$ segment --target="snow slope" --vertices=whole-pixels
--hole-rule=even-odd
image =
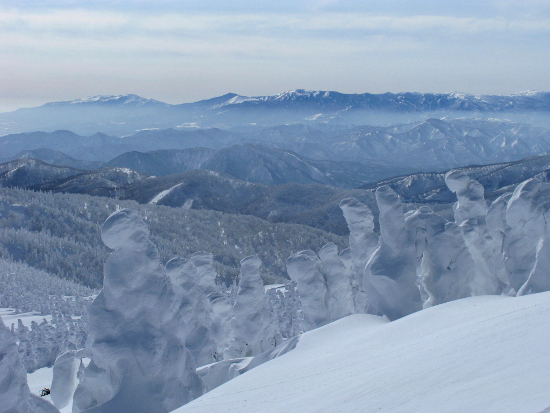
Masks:
[[[303,335],[294,350],[236,378],[175,411],[179,413],[198,412],[277,412],[377,412],[430,413],[459,412],[538,413],[550,407],[550,292],[515,298],[496,296],[472,297],[432,307],[390,323],[371,315],[353,315]]]

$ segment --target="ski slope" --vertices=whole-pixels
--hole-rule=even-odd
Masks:
[[[538,413],[550,408],[550,292],[515,298],[494,296],[472,297],[429,308],[390,323],[378,317],[366,315],[353,315],[303,335],[295,350],[256,368],[234,379],[175,411],[179,413],[204,412],[274,413],[287,412],[345,412],[438,413],[453,412]]]

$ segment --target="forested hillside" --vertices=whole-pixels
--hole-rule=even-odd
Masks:
[[[57,194],[17,189],[0,188],[0,253],[2,257],[9,257],[63,278],[80,282],[88,286],[97,287],[101,285],[103,264],[109,252],[100,240],[99,227],[111,213],[120,208],[133,208],[143,216],[150,227],[153,240],[158,247],[164,262],[176,256],[186,257],[197,251],[213,252],[216,266],[221,278],[228,283],[236,277],[240,260],[248,255],[258,255],[263,262],[262,275],[267,283],[286,278],[285,260],[294,251],[313,247],[318,249],[330,241],[342,248],[347,247],[347,240],[340,236],[302,225],[281,223],[273,224],[253,216],[230,214],[208,210],[191,210],[151,204],[141,205],[136,202],[74,194]]]

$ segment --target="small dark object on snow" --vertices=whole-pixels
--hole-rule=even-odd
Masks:
[[[41,390],[40,396],[43,397],[50,394],[50,390],[49,388],[45,388]]]

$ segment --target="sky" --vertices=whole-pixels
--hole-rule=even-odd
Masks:
[[[333,90],[345,93],[424,92],[459,92],[481,94],[509,94],[526,90],[550,90],[550,0],[459,0],[450,2],[438,0],[188,0],[0,0],[0,112],[41,105],[47,102],[77,99],[95,95],[134,94],[170,103],[190,102],[222,95],[230,92],[248,96],[271,95],[294,89]]]

